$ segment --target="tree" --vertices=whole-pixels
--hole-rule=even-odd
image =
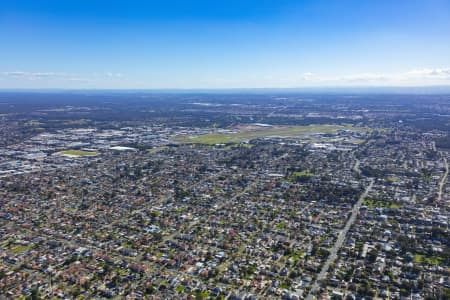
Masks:
[[[31,294],[25,299],[30,300],[35,300],[42,299],[41,295],[40,295],[38,287],[34,287],[31,291]]]

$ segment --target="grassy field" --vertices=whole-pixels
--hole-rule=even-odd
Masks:
[[[385,201],[380,200],[376,200],[367,198],[368,199],[364,199],[362,205],[366,206],[371,209],[378,208],[384,208],[399,209],[400,207],[400,205],[398,203]]]
[[[424,263],[430,265],[439,265],[443,259],[443,258],[436,256],[425,257],[424,255],[416,254],[415,254],[413,259],[414,263],[418,264],[422,264]]]
[[[28,246],[16,244],[9,249],[12,254],[16,255],[20,255],[34,248],[34,245],[26,245]]]
[[[291,174],[289,178],[289,180],[293,181],[294,182],[298,180],[300,178],[309,178],[314,176],[314,174],[309,170],[304,170],[302,171],[296,171]]]
[[[367,129],[348,126],[330,125],[315,125],[313,126],[296,126],[272,127],[251,131],[246,131],[234,133],[214,133],[202,135],[194,137],[182,137],[177,140],[181,142],[205,144],[216,144],[239,143],[258,138],[271,137],[300,137],[316,133],[333,134],[340,130],[348,129],[350,130],[367,131]]]
[[[66,150],[58,152],[59,155],[72,156],[76,157],[89,156],[96,156],[99,154],[96,152],[89,151],[73,150]]]

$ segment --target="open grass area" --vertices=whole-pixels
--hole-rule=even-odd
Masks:
[[[366,206],[371,209],[378,208],[385,208],[398,209],[400,208],[400,204],[393,202],[386,201],[380,200],[376,200],[368,198],[366,199],[364,199],[362,205]]]
[[[0,249],[2,249],[2,250],[9,245],[10,241],[8,240],[4,240],[6,241],[2,241],[0,244]]]
[[[290,179],[292,181],[294,181],[298,179],[299,178],[305,178],[314,176],[314,173],[307,169],[300,171],[295,171],[291,174]]]
[[[413,259],[414,263],[418,264],[422,264],[435,265],[439,265],[443,259],[443,258],[436,256],[425,257],[424,255],[419,254],[415,254]]]
[[[74,157],[91,156],[96,156],[99,154],[96,152],[90,151],[72,150],[66,150],[58,152],[59,155],[71,156]]]
[[[331,125],[311,125],[309,126],[285,126],[271,127],[250,131],[244,131],[233,133],[214,133],[191,137],[182,137],[177,139],[177,141],[190,143],[211,144],[218,144],[239,143],[258,138],[271,137],[299,137],[317,133],[330,134],[338,133],[338,130],[346,130],[368,131],[368,128],[362,128],[349,126]]]
[[[22,245],[16,244],[9,249],[12,254],[16,255],[20,255],[34,248],[34,245]]]
[[[274,227],[277,229],[284,229],[286,226],[285,222],[281,222]]]
[[[305,252],[300,250],[298,250],[294,251],[291,255],[290,253],[290,258],[291,256],[294,262],[294,263],[298,263],[297,262],[299,259],[304,257],[305,256]]]
[[[183,293],[185,289],[186,288],[182,285],[178,285],[175,290],[179,293]]]

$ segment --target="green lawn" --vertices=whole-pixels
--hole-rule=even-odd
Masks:
[[[306,169],[305,170],[299,171],[295,171],[291,174],[289,178],[291,181],[295,181],[299,178],[306,178],[313,177],[314,175],[310,170]]]
[[[400,208],[400,204],[393,202],[386,201],[380,200],[376,200],[368,198],[366,198],[365,200],[364,198],[362,205],[366,206],[371,209],[378,208],[385,208],[398,209]]]
[[[286,226],[287,225],[283,222],[281,222],[274,227],[277,229],[284,229]]]
[[[305,253],[304,252],[300,250],[297,250],[291,254],[290,255],[294,261],[294,263],[298,263],[297,262],[299,259],[304,257],[305,255]]]
[[[85,156],[96,156],[99,154],[96,152],[90,151],[72,150],[63,150],[65,151],[61,151],[57,153],[61,155],[74,156],[80,156],[78,157]]]
[[[265,128],[257,130],[233,133],[214,133],[191,137],[183,137],[176,139],[181,142],[205,144],[216,144],[239,143],[254,139],[274,136],[281,137],[300,137],[316,133],[333,134],[340,130],[347,129],[367,132],[368,128],[362,128],[349,126],[331,125],[312,125],[308,126],[295,126],[273,127]]]
[[[33,244],[25,246],[26,245],[22,245],[16,244],[10,248],[11,253],[15,255],[19,255],[24,253],[34,248],[34,246]]]
[[[185,287],[181,285],[178,285],[175,290],[179,293],[183,293],[185,289]]]
[[[416,254],[415,254],[413,259],[414,263],[419,264],[426,263],[424,264],[433,265],[439,265],[443,259],[441,257],[435,256],[425,257],[424,255]]]

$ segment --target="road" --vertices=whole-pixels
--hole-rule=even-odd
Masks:
[[[355,163],[352,169],[355,173],[360,174],[361,174],[361,172],[359,168],[360,164],[360,160],[358,159],[356,159]]]
[[[438,196],[437,200],[440,201],[441,201],[442,197],[443,189],[447,180],[448,176],[449,169],[448,162],[444,153],[441,153],[442,155],[445,167],[445,172],[439,183]]]
[[[373,179],[371,178],[369,184],[363,193],[353,207],[350,218],[348,219],[344,228],[340,232],[336,241],[334,245],[331,249],[328,257],[316,279],[313,284],[311,289],[306,299],[308,300],[312,300],[319,286],[319,284],[326,276],[329,268],[332,263],[336,260],[338,251],[342,246],[346,238],[347,233],[355,221],[357,217],[358,213],[363,201],[367,196],[373,185]]]

